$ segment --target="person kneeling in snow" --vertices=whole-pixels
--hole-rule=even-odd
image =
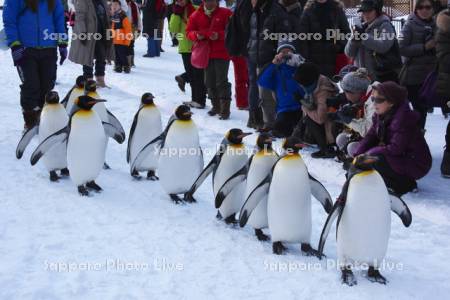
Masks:
[[[432,160],[430,151],[423,134],[419,123],[420,115],[416,112],[412,111],[407,100],[407,89],[391,81],[388,81],[374,86],[372,95],[375,109],[375,114],[373,118],[373,125],[359,144],[354,154],[355,156],[366,154],[379,157],[379,161],[375,164],[375,168],[383,178],[387,186],[391,191],[400,196],[416,189],[417,185],[416,181],[426,175],[431,168]]]
[[[301,109],[301,105],[298,99],[303,97],[304,92],[300,85],[292,78],[298,66],[304,62],[303,57],[295,53],[295,47],[290,43],[282,40],[277,50],[277,54],[274,58],[271,64],[264,69],[258,79],[258,85],[264,88],[274,91],[276,94],[276,108],[277,114],[272,135],[276,137],[287,137],[291,135],[294,128],[301,118],[302,114]]]

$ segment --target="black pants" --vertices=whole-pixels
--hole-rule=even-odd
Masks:
[[[133,40],[135,39],[131,40],[130,45],[128,48],[128,56],[132,56],[135,55],[134,49],[135,47],[135,40]]]
[[[181,53],[182,57],[185,73],[181,75],[185,81],[189,83],[191,87],[192,97],[192,101],[196,102],[202,105],[206,105],[206,88],[204,82],[204,73],[203,69],[199,69],[192,66],[191,61],[191,53]]]
[[[104,42],[102,41],[96,41],[95,48],[94,56],[95,64],[95,76],[104,76],[105,74],[106,58],[106,46]],[[94,67],[84,65],[83,68],[83,74],[85,78],[93,78],[94,72]]]
[[[421,128],[425,128],[425,126],[427,115],[428,108],[426,104],[426,103],[421,102],[419,98],[419,93],[421,86],[422,85],[408,85],[410,86],[406,86],[406,87],[408,91],[408,98],[412,105],[414,110],[418,112],[420,115],[420,120],[419,125],[420,123]]]
[[[328,148],[326,137],[325,126],[317,123],[307,116],[304,117],[305,130],[307,134],[311,137],[313,142],[319,146],[320,150],[327,150]]]
[[[446,150],[449,151],[450,151],[450,120],[447,126],[446,135],[445,137],[446,141]]]
[[[416,188],[417,184],[415,180],[404,175],[397,174],[390,166],[386,160],[383,155],[378,155],[379,161],[375,164],[375,168],[380,174],[384,180],[387,187],[395,192],[394,193],[400,196],[409,192]]]
[[[28,48],[25,50],[23,63],[17,67],[22,84],[21,85],[20,99],[22,108],[25,111],[29,111],[43,107],[46,93],[54,88],[57,68],[57,52],[56,48],[45,48],[41,49],[33,48]]]
[[[281,112],[277,114],[276,119],[274,125],[274,130],[281,135],[285,137],[287,137],[291,135],[293,131],[294,128],[300,120],[302,115],[301,111],[299,110],[295,111]]]
[[[228,79],[228,73],[230,61],[222,59],[210,59],[208,66],[205,70],[205,85],[208,90],[208,96],[212,99],[227,100],[231,100],[231,85]]]
[[[129,51],[129,47],[125,45],[114,45],[115,55],[115,66],[118,67],[127,67],[129,66],[127,58]]]

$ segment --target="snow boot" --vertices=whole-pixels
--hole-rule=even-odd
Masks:
[[[229,99],[222,99],[220,102],[220,120],[228,120],[230,117],[230,110],[231,100]]]
[[[107,86],[105,82],[105,77],[103,76],[96,76],[96,79],[97,87],[103,88],[107,87]]]
[[[32,110],[28,110],[30,111],[23,110],[24,128],[25,131],[32,128],[39,123],[41,110],[39,109],[36,109]]]
[[[124,66],[123,69],[124,73],[129,74],[131,70],[130,67],[131,66]]]
[[[450,178],[450,149],[447,149],[444,151],[443,158],[441,165],[441,172],[442,176],[446,178]]]
[[[220,101],[219,99],[211,99],[212,107],[210,111],[208,111],[208,115],[213,116],[218,115],[216,114],[220,113],[221,106]]]

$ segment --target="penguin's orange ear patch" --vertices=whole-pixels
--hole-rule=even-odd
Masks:
[[[76,105],[79,105],[79,97],[77,97],[74,102]]]

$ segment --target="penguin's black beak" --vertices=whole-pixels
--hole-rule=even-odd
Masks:
[[[295,147],[299,149],[303,149],[305,146],[305,144],[299,143],[293,145],[295,146]]]
[[[247,136],[252,135],[252,133],[244,133],[240,134],[239,136],[236,136],[240,139],[242,139],[246,137]]]
[[[273,139],[271,138],[267,138],[267,139],[263,141],[266,143],[272,143],[273,141]]]
[[[372,156],[368,155],[364,157],[363,162],[366,164],[374,164],[378,162],[379,160],[379,158],[375,156]]]
[[[107,102],[107,100],[101,99],[94,99],[96,100],[89,101],[88,104],[90,105],[94,105],[101,102]]]

